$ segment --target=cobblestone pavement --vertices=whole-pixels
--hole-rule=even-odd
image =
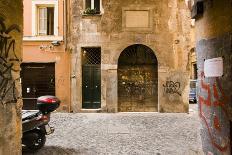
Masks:
[[[192,155],[201,154],[201,142],[199,133],[200,127],[196,104],[190,105],[190,110],[189,114],[184,114],[180,113],[176,114],[170,113],[118,113],[114,114],[104,113],[78,113],[74,114],[66,113],[53,113],[52,116],[50,125],[55,127],[55,132],[51,135],[47,136],[47,140],[44,148],[43,148],[34,155],[93,155],[98,154],[121,155],[125,154],[132,155]],[[29,153],[24,153],[25,155],[29,155]]]

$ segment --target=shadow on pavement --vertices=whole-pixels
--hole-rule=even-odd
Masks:
[[[85,151],[83,150],[79,151],[81,150],[76,150],[72,148],[65,148],[57,146],[45,146],[39,150],[35,152],[34,153],[24,149],[22,154],[25,155],[74,155],[74,154],[76,155],[85,153]]]

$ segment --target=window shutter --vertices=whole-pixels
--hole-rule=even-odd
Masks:
[[[91,10],[91,0],[86,0],[86,5],[85,3],[86,7],[86,8],[90,8]]]
[[[94,0],[94,10],[95,8],[98,13],[100,12],[100,0]]]
[[[47,7],[47,35],[54,35],[54,7]]]
[[[39,14],[39,18],[38,16],[39,20],[39,29],[38,32],[39,30],[39,35],[46,35],[47,33],[47,8],[38,8]]]

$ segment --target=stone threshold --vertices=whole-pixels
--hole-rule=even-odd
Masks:
[[[100,108],[98,109],[81,109],[80,112],[83,113],[98,113],[102,112],[102,109]]]

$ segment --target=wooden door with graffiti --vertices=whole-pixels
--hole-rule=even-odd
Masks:
[[[122,52],[119,58],[118,65],[118,112],[151,112],[158,111],[158,65],[156,57],[151,49],[146,46],[137,44],[128,47]]]
[[[45,95],[55,95],[55,64],[53,63],[24,63],[20,65],[22,69],[21,72],[22,94],[23,100],[23,109],[26,110],[32,110],[37,109],[36,102],[38,97]]]

